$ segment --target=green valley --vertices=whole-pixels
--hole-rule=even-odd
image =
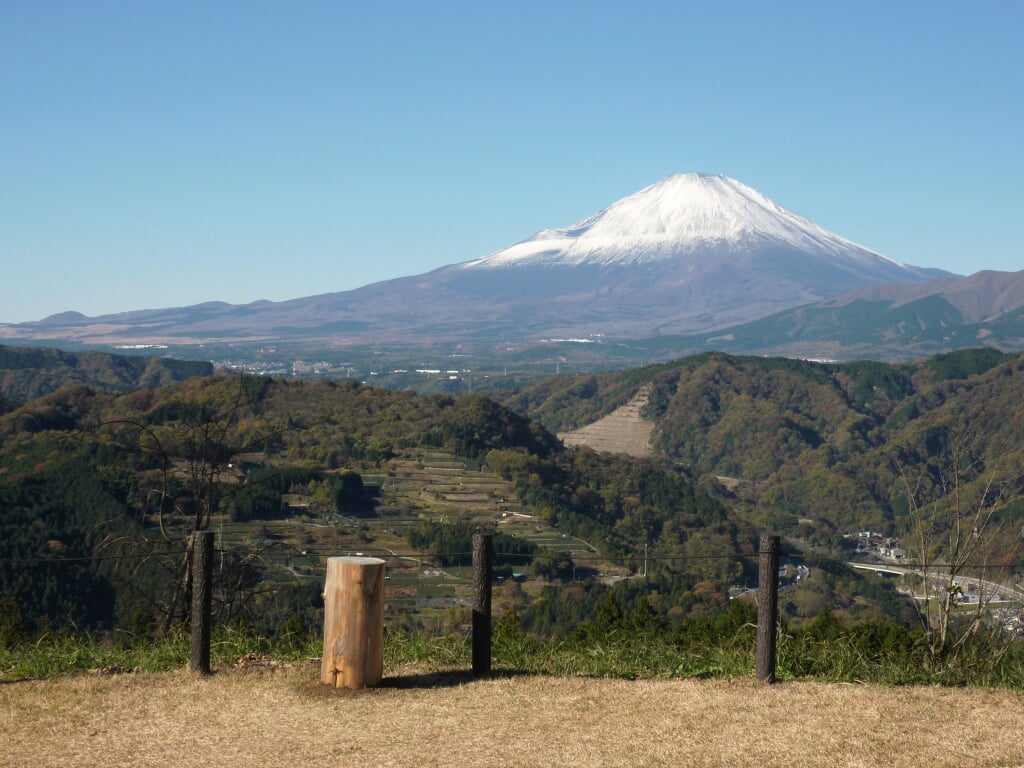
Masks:
[[[973,510],[988,510],[974,555],[1015,581],[1021,573],[1022,453],[1019,410],[1024,357],[971,349],[898,366],[869,362],[831,364],[711,353],[624,372],[555,377],[519,389],[456,396],[395,391],[349,381],[299,381],[237,375],[202,376],[118,394],[73,384],[0,415],[0,588],[5,608],[0,634],[9,642],[48,631],[87,630],[128,638],[155,638],[188,620],[186,554],[191,531],[213,530],[217,541],[216,621],[276,637],[315,635],[322,621],[321,587],[326,557],[352,553],[374,554],[388,560],[387,621],[393,629],[444,636],[468,631],[469,541],[478,530],[496,535],[496,614],[513,616],[503,631],[539,639],[582,637],[620,621],[690,634],[697,623],[727,614],[756,579],[757,537],[768,532],[784,536],[783,615],[787,626],[818,626],[823,612],[845,627],[880,622],[914,633],[927,617],[914,609],[915,581],[855,571],[846,562],[864,556],[861,532],[870,531],[908,562],[924,553],[940,561]],[[554,434],[591,424],[628,403],[649,428],[650,444],[642,457],[563,445]]]

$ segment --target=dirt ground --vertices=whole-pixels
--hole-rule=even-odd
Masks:
[[[864,766],[950,768],[1024,765],[1024,694],[1010,691],[792,683],[764,687],[753,681],[622,681],[506,675],[476,682],[463,673],[391,676],[377,690],[335,692],[317,684],[317,667],[301,666],[274,670],[224,671],[205,678],[184,671],[156,674],[86,675],[38,681],[0,682],[0,765],[12,768],[95,766],[214,766],[312,768],[319,766],[672,766]]]

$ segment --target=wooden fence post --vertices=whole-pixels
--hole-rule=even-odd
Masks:
[[[491,672],[491,599],[493,575],[493,534],[474,534],[472,552],[473,574],[472,653],[472,668],[474,675],[485,675]]]
[[[762,536],[760,540],[759,567],[759,584],[757,598],[758,610],[756,664],[758,681],[772,684],[776,679],[776,657],[778,610],[778,572],[780,541],[779,536]]]
[[[378,685],[383,677],[383,624],[385,579],[383,559],[368,557],[328,557],[325,589],[324,642],[320,682],[339,688],[359,689]]]
[[[190,669],[203,674],[210,674],[211,622],[211,599],[212,591],[211,578],[213,567],[213,531],[195,531],[192,535],[192,584]]]

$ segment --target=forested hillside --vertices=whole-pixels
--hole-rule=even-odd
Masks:
[[[981,348],[942,355],[915,364],[893,365],[874,362],[827,364],[777,358],[736,357],[713,353],[629,372],[554,379],[499,399],[553,429],[572,428],[601,417],[630,398],[645,383],[654,385],[646,414],[655,424],[653,443],[659,454],[694,475],[727,478],[756,525],[830,546],[841,533],[869,529],[896,536],[905,529],[907,508],[906,478],[926,503],[946,493],[943,470],[956,452],[965,463],[959,476],[961,490],[976,497],[991,478],[994,490],[1014,495],[1024,476],[1021,401],[1024,391],[1024,358]]]
[[[140,387],[159,386],[192,377],[213,374],[213,367],[209,362],[179,360],[167,358],[119,355],[91,351],[73,353],[51,348],[0,346],[0,413],[4,413],[4,400],[24,403],[69,385],[83,385],[106,391],[126,391]]]
[[[787,554],[812,567],[786,600],[786,616],[795,621],[835,607],[847,621],[888,615],[908,622],[907,607],[887,584],[857,576],[845,566],[852,532],[870,530],[898,537],[924,530],[936,546],[951,534],[950,503],[996,508],[994,523],[1013,533],[1022,483],[1022,358],[979,349],[942,356],[911,365],[827,364],[711,354],[617,374],[559,378],[504,396],[505,406],[481,394],[456,397],[391,391],[351,382],[305,382],[215,375],[119,394],[69,386],[0,415],[0,588],[8,634],[67,624],[153,634],[187,620],[187,537],[194,530],[216,530],[220,539],[219,621],[244,621],[272,634],[284,627],[317,627],[323,558],[339,552],[370,549],[392,557],[394,621],[416,623],[437,604],[452,611],[443,621],[459,625],[458,573],[433,586],[424,586],[436,569],[462,567],[472,531],[497,532],[507,584],[495,597],[500,610],[514,608],[529,631],[564,635],[604,610],[643,602],[661,623],[722,611],[731,590],[753,582],[758,535],[783,533]],[[562,446],[551,431],[592,421],[626,401],[647,384],[657,456],[643,459]],[[997,541],[1004,565],[1020,566],[1014,534]]]
[[[331,515],[338,522],[301,533],[298,545],[274,560],[296,574],[318,565],[300,546],[337,551],[395,541],[393,532],[360,524],[404,513],[375,508],[402,466],[423,466],[429,452],[444,451],[470,472],[485,473],[508,486],[527,517],[574,540],[585,539],[596,556],[636,569],[645,544],[663,559],[663,569],[685,576],[684,585],[712,579],[718,594],[744,571],[741,558],[686,560],[696,552],[752,553],[755,531],[729,518],[723,506],[677,471],[656,461],[639,462],[586,450],[566,451],[548,431],[481,395],[457,398],[388,391],[354,383],[309,383],[233,377],[208,377],[116,396],[73,386],[36,400],[0,418],[0,587],[27,629],[70,620],[81,626],[153,628],[183,619],[185,608],[181,567],[187,533],[220,525],[262,525],[264,532],[246,534],[225,556],[239,594],[224,597],[226,614],[272,623],[275,616],[305,615],[315,601],[315,583],[278,589],[242,605],[240,597],[260,582],[261,553],[282,536],[274,521],[308,514]],[[410,533],[405,546],[436,551],[436,543],[452,541],[456,533],[431,533],[429,526],[471,525],[459,530],[495,530],[493,510],[456,522],[445,506],[414,500],[421,526]],[[575,572],[571,556],[556,549],[537,560],[532,570],[556,579]],[[460,492],[459,485],[417,494],[421,498],[455,498]],[[529,566],[537,547],[510,547]],[[492,499],[489,509],[508,509],[511,499]],[[593,563],[583,561],[578,574],[593,574]],[[361,478],[376,477],[376,491]]]

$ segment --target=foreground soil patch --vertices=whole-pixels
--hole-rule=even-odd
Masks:
[[[1024,765],[1024,696],[1015,692],[969,689],[909,688],[793,683],[764,688],[751,681],[623,681],[522,676],[473,681],[460,674],[385,679],[386,687],[366,692],[334,692],[315,684],[316,669],[296,668],[271,672],[223,672],[205,679],[184,672],[77,677],[0,684],[0,765],[16,768],[43,766],[280,766],[290,768],[324,766],[730,766],[868,766],[927,765],[931,768]]]

